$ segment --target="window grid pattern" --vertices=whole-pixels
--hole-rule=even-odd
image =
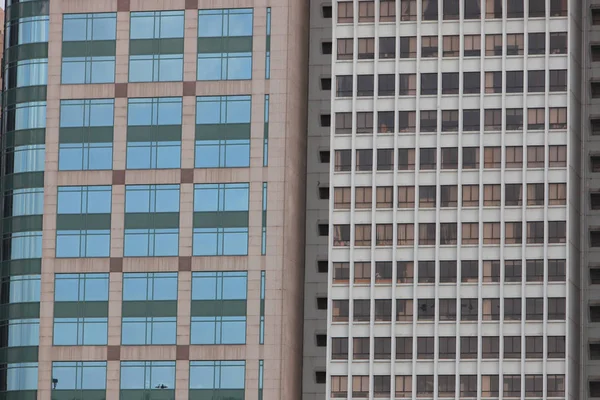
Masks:
[[[476,309],[488,325],[520,324],[506,320],[504,316],[519,313],[524,324],[526,296],[540,289],[525,281],[525,265],[530,257],[541,261],[541,279],[535,283],[547,293],[554,289],[565,291],[565,277],[558,283],[549,277],[553,258],[565,259],[566,245],[551,241],[556,234],[552,221],[564,220],[565,203],[549,202],[550,185],[566,183],[567,152],[559,159],[551,154],[553,145],[569,146],[566,86],[548,79],[567,58],[560,42],[566,27],[550,22],[544,36],[544,51],[527,52],[528,30],[507,32],[507,22],[502,22],[501,45],[486,55],[485,24],[481,34],[457,36],[455,49],[454,40],[428,36],[427,20],[455,20],[467,31],[468,19],[502,19],[502,2],[488,1],[488,10],[472,10],[477,1],[396,1],[396,15],[402,16],[402,23],[386,24],[376,8],[371,18],[368,1],[340,2],[334,9],[334,43],[338,42],[338,57],[333,68],[337,86],[332,108],[340,112],[332,120],[332,193],[339,195],[331,199],[330,271],[335,271],[331,282],[332,332],[347,332],[347,323],[355,325],[350,332],[376,339],[376,325],[415,337],[420,313],[427,320],[436,340],[443,336],[460,337],[458,326],[441,326],[442,315],[450,315],[468,325],[469,309]],[[338,361],[329,358],[327,391],[330,397],[378,397],[413,397],[503,397],[513,388],[508,371],[494,377],[473,366],[471,375],[435,378],[416,374],[417,361],[400,366],[394,362],[401,358],[398,352],[389,358],[396,377],[379,379],[374,368],[362,369],[364,376],[347,376],[337,371],[354,370],[353,357]],[[360,22],[396,38],[396,56],[361,47]],[[411,70],[456,72],[455,92],[442,93],[442,72],[422,80],[424,74],[415,74],[414,81],[397,76],[406,69],[410,59]],[[536,85],[519,88],[519,80],[506,82],[507,71],[539,69],[544,73],[542,93]],[[436,288],[427,299],[412,298],[401,288],[412,288],[412,293],[424,293],[425,283],[419,281],[421,271],[416,264],[418,260],[431,260],[433,268],[432,282]],[[550,320],[550,295],[541,298],[544,306],[542,320],[533,322],[543,328],[545,340],[566,323]],[[375,130],[363,127],[359,114],[375,116],[390,112],[390,122]],[[378,309],[388,297],[378,290],[379,285],[391,285],[390,323],[378,318]],[[527,221],[542,221],[542,243],[527,243]],[[540,204],[527,205],[527,185],[541,182],[544,195]],[[488,58],[500,56],[503,60],[497,74],[466,75],[487,70]],[[486,298],[488,288],[522,300],[511,304]],[[418,206],[421,189],[434,185],[429,210]],[[546,376],[540,376],[544,386],[554,386],[558,373],[549,367]],[[455,204],[448,192],[441,190],[449,178],[457,185]],[[394,198],[381,209],[378,205],[386,187],[390,187]],[[528,385],[524,374],[514,381],[518,398]],[[447,286],[466,286],[458,299],[447,294]],[[544,92],[557,90],[566,94],[553,97],[558,103],[550,105]],[[545,16],[564,23],[564,15],[545,9]],[[479,106],[487,99],[502,106],[492,111]],[[537,168],[553,172],[532,177],[526,171]],[[437,43],[448,42],[448,54],[437,51]],[[407,26],[414,25],[416,37],[404,37]],[[524,343],[517,358],[525,358],[525,334],[517,338]],[[465,61],[454,64],[444,61],[448,57],[464,57]],[[555,125],[549,115],[556,107],[565,111],[554,111],[556,119],[565,123]],[[388,236],[381,223],[395,220]],[[475,343],[481,343],[482,329],[475,327]],[[444,3],[457,5],[445,18]],[[416,359],[417,342],[406,345]],[[487,169],[497,169],[500,179],[487,175]],[[350,286],[356,300],[348,300],[348,289],[336,286]],[[531,110],[531,100],[541,105],[542,111]],[[390,263],[388,281],[383,273],[386,261]],[[390,76],[393,90],[380,82]],[[539,147],[540,157],[533,147],[530,152],[523,142]],[[456,265],[454,273],[447,272],[450,260]],[[499,260],[492,269],[490,251]],[[474,146],[477,152],[463,153],[463,149]],[[374,65],[375,75],[362,75]],[[452,100],[453,110],[440,106]],[[411,191],[401,188],[408,182],[413,185]],[[557,386],[565,389],[564,375]],[[511,248],[522,256],[510,257]],[[423,93],[430,83],[435,90]],[[489,237],[483,225],[490,223]],[[519,190],[506,187],[518,183]],[[435,364],[442,358],[435,353]],[[465,224],[474,226],[465,231]]]

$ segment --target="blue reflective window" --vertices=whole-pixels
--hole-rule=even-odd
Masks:
[[[179,81],[183,80],[183,54],[150,54],[148,55],[130,55],[129,74],[129,82],[136,82]]]
[[[131,12],[130,31],[130,39],[147,39],[170,38],[184,38],[184,11],[153,11],[151,12]]]
[[[43,188],[27,188],[23,189],[16,189],[11,192],[7,192],[5,199],[11,199],[11,210],[7,213],[11,216],[40,215],[43,214],[43,209],[44,197]],[[9,205],[5,203],[5,209]]]
[[[13,391],[36,390],[38,381],[38,362],[33,363],[11,363],[5,364],[0,367],[0,373],[6,376],[6,391]]]
[[[9,21],[6,26],[6,31],[7,45],[11,46],[32,43],[37,43],[48,42],[49,26],[49,16],[34,16],[30,17],[21,18],[15,21]]]
[[[127,185],[125,193],[125,213],[154,212],[179,212],[179,185]]]
[[[19,103],[14,106],[7,107],[9,114],[14,114],[15,126],[14,130],[45,128],[46,124],[46,101],[40,102],[33,102]]]
[[[76,84],[109,83],[113,83],[115,79],[115,56],[85,56],[83,57],[63,57],[62,66],[62,84]]]
[[[252,37],[252,29],[253,9],[223,9],[221,10],[199,10],[199,18],[198,35],[200,39],[205,38],[236,37]],[[198,53],[197,80],[231,80],[252,79],[252,51],[241,52]]]
[[[8,347],[37,346],[39,345],[39,319],[14,319],[8,321]]]
[[[245,389],[245,361],[190,361],[190,389]]]
[[[13,173],[18,173],[42,171],[44,170],[45,162],[45,145],[41,144],[33,145],[17,146],[12,149],[12,165],[8,166],[7,170]],[[10,158],[7,158],[7,162],[10,162]],[[11,154],[8,150],[6,154]]]
[[[53,345],[57,346],[86,345],[106,345],[108,341],[108,328],[107,317],[91,318],[82,317],[78,318],[54,318]]]
[[[195,140],[195,168],[236,167],[248,167],[250,160],[250,141],[249,134],[247,139],[230,138],[202,140]],[[197,97],[196,120],[197,127],[202,130],[203,126],[222,124],[250,124],[251,112],[251,96],[209,96],[209,97]],[[227,132],[227,128],[220,131]]]
[[[86,214],[111,213],[112,191],[112,186],[64,186],[58,188],[57,205],[57,214]]]
[[[165,256],[177,256],[179,251],[178,247],[179,243],[178,241],[179,233],[179,229],[164,229],[157,228],[153,229],[126,229],[124,241],[124,257],[143,257],[152,256],[156,257]]]
[[[182,113],[182,98],[145,98],[143,99],[129,99],[128,114],[128,128],[155,126],[155,128],[145,130],[145,138],[141,138],[139,130],[135,130],[133,136],[131,128],[128,134],[127,151],[127,169],[167,168],[180,168],[181,162],[181,135]]]
[[[56,239],[56,257],[108,257],[110,253],[110,230],[104,227],[93,226],[90,219],[77,219],[79,229],[64,229],[62,224],[57,226]],[[110,214],[112,198],[112,186],[69,186],[58,188],[58,201],[57,212],[59,220],[61,216],[71,214],[89,215],[96,214]],[[73,224],[77,223],[74,219]]]
[[[63,21],[63,42],[88,41],[87,47],[107,48],[105,41],[114,41],[116,37],[116,13],[97,13],[93,14],[65,14]],[[103,83],[113,83],[115,78],[115,56],[105,51],[103,55],[82,54],[78,56],[62,57],[62,84]]]
[[[29,232],[16,232],[9,235],[5,235],[5,246],[10,246],[10,259],[14,260],[19,259],[41,258],[42,252],[42,231],[31,231]]]
[[[90,100],[62,100],[60,106],[60,128],[83,127],[110,127],[114,126],[114,99],[92,99]]]
[[[194,212],[225,211],[249,211],[249,183],[232,183],[230,184],[196,184],[194,187]]]
[[[196,117],[196,124],[200,125],[205,124],[223,124],[246,123],[250,123],[251,119],[251,96],[208,96],[197,98]]]
[[[58,380],[54,391],[69,390],[100,390],[106,388],[106,362],[53,362],[52,369],[52,378]],[[53,384],[49,381],[49,385]]]
[[[247,296],[247,272],[194,272],[192,276],[192,300],[246,300]]]
[[[40,275],[19,275],[15,276],[11,276],[9,280],[9,303],[38,302],[40,301],[41,286]]]
[[[198,53],[197,80],[247,80],[252,78],[252,52],[227,52],[225,53]]]
[[[116,13],[91,13],[87,14],[63,14],[63,41],[80,41],[103,40],[116,40]]]
[[[16,87],[23,87],[41,85],[47,85],[47,76],[48,60],[45,58],[39,59],[21,60],[17,61],[15,67],[9,66],[7,73],[8,77],[5,77],[6,86],[8,86],[11,74],[16,74]]]
[[[175,389],[175,361],[121,361],[121,370],[120,389],[157,389],[166,386],[166,389]]]
[[[178,273],[123,273],[123,301],[136,301],[159,300],[177,300],[177,295]]]
[[[191,325],[191,344],[244,344],[246,339],[246,316],[204,315],[206,316],[192,316]],[[192,275],[192,300],[218,301],[223,300],[246,300],[247,292],[247,272],[199,272]]]
[[[122,321],[122,345],[169,345],[176,344],[176,331],[177,326],[176,317],[125,317]]]
[[[83,302],[108,301],[109,291],[109,275],[104,273],[87,273],[83,274],[55,274],[55,302]]]
[[[74,128],[81,128],[80,132],[82,143],[73,143],[74,140],[64,140],[61,135],[59,146],[59,170],[106,170],[112,168],[112,137],[97,137],[99,130],[85,129],[103,127],[112,131],[114,123],[114,99],[93,99],[91,100],[61,100],[60,119],[60,126],[62,130]]]
[[[248,228],[194,228],[193,233],[193,256],[237,255],[248,255]]]
[[[253,32],[253,9],[221,9],[207,10],[199,10],[198,31],[198,37],[219,37],[228,36],[232,37],[241,36],[252,36]]]

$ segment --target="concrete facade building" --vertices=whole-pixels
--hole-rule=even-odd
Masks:
[[[422,0],[380,1],[338,1],[333,8],[333,78],[331,129],[329,292],[327,398],[518,398],[522,399],[579,398],[582,393],[580,375],[580,260],[582,57],[582,2],[566,0]]]
[[[302,317],[304,260],[308,20],[308,2],[295,0],[209,0],[7,1],[2,150],[3,241],[2,250],[2,362],[0,366],[0,390],[3,398],[28,400],[73,399],[301,399]]]

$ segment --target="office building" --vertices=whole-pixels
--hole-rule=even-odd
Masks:
[[[331,115],[330,222],[327,398],[478,398],[563,399],[588,398],[586,379],[580,379],[582,306],[580,291],[583,273],[581,231],[582,107],[587,101],[582,85],[582,16],[591,10],[579,0],[444,0],[358,1],[337,1],[333,8],[333,80]]]
[[[2,312],[0,397],[19,400],[102,399],[301,399],[302,324],[304,259],[308,19],[308,3],[302,0],[212,0],[113,0],[91,1],[57,0],[7,0],[2,143],[2,175],[3,223],[1,303]]]

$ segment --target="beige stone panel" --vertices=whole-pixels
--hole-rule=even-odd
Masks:
[[[126,166],[126,146],[127,124],[127,111],[128,103],[126,98],[117,98],[115,101],[114,122],[113,145],[113,169],[118,170],[124,170]]]
[[[198,81],[196,85],[196,92],[198,96],[213,96],[236,95],[246,95],[251,94],[252,88],[252,80],[230,80],[228,81]]]
[[[187,360],[176,360],[176,375],[175,377],[176,381],[175,388],[176,400],[188,400],[189,396],[189,385],[190,373],[189,368],[190,362]]]
[[[121,83],[128,82],[129,54],[129,38],[130,16],[129,12],[118,12],[117,17],[116,56],[115,75],[115,83]]]
[[[62,0],[60,3],[60,10],[65,13],[87,13],[110,12],[116,12],[117,8],[117,0],[88,1],[86,0]]]
[[[185,7],[185,0],[131,0],[130,5],[130,11],[150,11],[173,10],[183,10]]]
[[[120,361],[107,361],[107,374],[106,397],[108,399],[118,399],[120,395]]]
[[[176,359],[176,346],[158,346],[155,345],[151,346],[121,346],[121,360],[124,361],[142,360],[165,361],[171,361]]]
[[[213,257],[192,257],[192,271],[244,271],[248,269],[249,263],[248,257],[242,256],[217,256]]]
[[[109,264],[110,262],[108,258],[59,258],[54,260],[53,264],[54,272],[57,273],[109,273]]]
[[[249,182],[250,176],[250,170],[247,168],[209,168],[205,169],[194,169],[194,182],[199,183],[236,183]]]
[[[180,219],[179,252],[179,256],[192,256],[193,234],[193,212],[194,190],[194,184],[182,184],[180,187]]]
[[[109,307],[108,330],[108,345],[116,346],[121,344],[122,302],[122,273],[111,272],[109,276],[110,281],[109,288]]]
[[[183,82],[145,82],[143,83],[130,83],[128,86],[128,97],[132,98],[137,97],[143,98],[154,97],[172,97],[176,96],[178,97],[182,96],[183,90]]]
[[[246,360],[246,353],[247,345],[190,345],[190,360],[196,360],[200,361],[205,360]]]
[[[123,272],[178,272],[178,257],[123,257]]]
[[[179,184],[181,171],[178,169],[150,169],[146,170],[128,170],[126,174],[126,184],[131,185],[138,184],[142,184],[146,185],[151,184]]]
[[[198,35],[198,10],[185,10],[184,47],[184,81],[195,81],[196,79],[197,47]]]
[[[106,361],[106,346],[52,346],[52,361]]]
[[[195,133],[196,111],[196,98],[189,96],[183,96],[182,115],[182,143],[181,166],[183,168],[194,168],[195,162]]]
[[[105,171],[60,171],[57,173],[58,177],[58,186],[75,186],[98,185],[112,185],[112,171],[107,170]]]
[[[190,342],[191,306],[191,297],[192,283],[191,272],[187,271],[188,272],[181,271],[178,275],[178,292],[177,315],[177,345],[188,345]]]
[[[111,250],[110,255],[113,257],[123,257],[124,235],[124,217],[125,195],[125,187],[122,185],[112,185],[112,199],[111,222]]]
[[[100,99],[113,98],[115,97],[114,84],[96,84],[74,85],[60,85],[60,99]]]

